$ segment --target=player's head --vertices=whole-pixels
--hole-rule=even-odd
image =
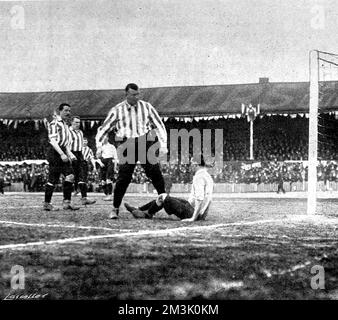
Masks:
[[[60,116],[63,120],[69,120],[70,118],[71,110],[71,106],[67,103],[61,103],[58,108]]]
[[[71,125],[74,130],[78,130],[80,128],[80,124],[81,122],[80,117],[76,116],[73,116],[71,121]]]
[[[131,105],[135,105],[139,99],[139,90],[138,86],[134,83],[130,83],[126,86],[125,90],[126,98],[127,102]]]
[[[109,143],[109,137],[107,136],[105,136],[102,143],[105,144]]]
[[[84,137],[83,140],[84,147],[86,147],[88,144],[88,139]]]

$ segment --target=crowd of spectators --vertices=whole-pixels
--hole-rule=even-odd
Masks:
[[[308,180],[308,167],[304,166],[303,162],[280,162],[274,161],[272,162],[263,162],[246,165],[242,163],[238,163],[234,162],[225,164],[223,168],[216,171],[214,175],[214,181],[219,183],[223,182],[232,183],[252,183],[261,184],[276,183],[279,179],[281,174],[283,181],[290,182],[303,182]],[[320,162],[317,168],[317,177],[318,181],[338,181],[338,166],[336,161],[329,161],[324,164]]]
[[[25,191],[30,192],[42,191],[47,181],[48,173],[48,164],[43,164],[39,165],[37,164],[33,164],[29,165],[24,163],[20,165],[0,165],[0,174],[4,182],[10,185],[14,183],[22,183]]]
[[[190,130],[195,128],[204,129],[223,129],[223,154],[224,166],[213,171],[214,182],[225,183],[267,183],[276,182],[281,171],[284,181],[294,182],[307,180],[307,169],[301,161],[307,160],[308,148],[308,120],[304,117],[265,116],[262,118],[257,117],[254,123],[254,161],[260,165],[243,165],[249,158],[249,124],[245,118],[228,119],[183,123],[171,119],[166,122],[169,137],[168,142],[170,147],[170,129],[184,129]],[[46,128],[41,124],[39,129],[31,122],[19,124],[16,129],[0,124],[0,161],[20,161],[37,159],[41,160],[45,159],[47,136]],[[325,181],[337,181],[338,175],[336,162],[338,158],[338,121],[333,115],[321,115],[319,122],[319,132],[318,155],[323,161],[318,168],[318,179]],[[23,182],[27,191],[38,191],[43,189],[48,173],[48,168],[47,164],[37,165],[24,165],[0,166],[0,172],[5,182],[10,183]],[[162,167],[163,175],[173,183],[191,183],[192,173],[189,164],[169,163]],[[132,182],[141,184],[149,182],[141,166],[137,165],[133,174]],[[92,171],[89,174],[89,190],[99,183],[99,173]],[[84,131],[92,147],[94,147],[94,139],[97,128],[93,128]]]
[[[260,161],[308,160],[308,119],[302,116],[264,116],[263,118],[257,117],[254,123],[254,159]],[[249,138],[250,134],[249,125],[245,117],[236,119],[225,119],[184,123],[171,119],[166,122],[168,134],[169,151],[170,149],[170,129],[183,129],[191,130],[198,127],[202,134],[202,129],[223,129],[223,161],[242,161],[249,160],[250,150]],[[25,124],[19,124],[16,129],[0,124],[0,161],[15,161],[39,159],[46,159],[45,153],[47,141],[47,133],[44,125],[40,125],[38,131],[30,121]],[[338,160],[338,119],[333,115],[326,114],[319,117],[318,129],[319,133],[318,154],[319,159],[328,160]],[[84,131],[91,145],[94,146],[94,139],[98,124],[91,128],[86,128]]]
[[[302,162],[280,162],[275,161],[271,162],[260,162],[245,164],[242,162],[226,162],[223,168],[214,168],[210,170],[215,183],[248,183],[262,184],[277,183],[281,173],[283,181],[293,183],[307,181],[308,169]],[[3,178],[4,182],[8,184],[17,183],[23,183],[26,191],[43,191],[48,175],[48,167],[46,164],[36,165],[30,165],[24,164],[12,166],[7,165],[3,166],[0,165],[0,174]],[[165,180],[171,184],[178,183],[182,183],[187,184],[192,182],[193,172],[189,164],[180,165],[168,163],[162,166],[162,170]],[[320,163],[317,168],[318,174],[318,181],[334,181],[338,182],[338,163],[335,161],[329,161],[324,163]],[[150,182],[141,166],[138,163],[133,174],[132,183],[136,183],[141,184]],[[97,191],[100,183],[99,172],[90,170],[88,179],[89,191]]]
[[[16,128],[2,124],[0,124],[0,161],[15,161],[32,160],[39,159],[41,160],[46,159],[45,150],[46,150],[47,132],[43,125],[37,130],[32,122],[18,124]]]

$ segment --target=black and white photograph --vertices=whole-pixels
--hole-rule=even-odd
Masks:
[[[86,300],[119,302],[111,316],[140,316],[144,318],[166,315],[222,315],[222,302],[237,300],[338,300],[338,6],[334,0],[69,0],[0,1],[0,301]],[[152,306],[154,300],[162,304]]]

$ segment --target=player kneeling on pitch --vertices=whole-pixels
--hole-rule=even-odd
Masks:
[[[176,215],[180,220],[190,222],[200,220],[204,220],[207,216],[212,199],[213,185],[213,181],[210,175],[207,171],[207,167],[202,156],[200,164],[194,163],[192,164],[192,168],[195,172],[192,185],[191,193],[188,200],[174,197],[164,193],[159,195],[157,199],[150,202],[141,207],[137,208],[133,207],[126,203],[125,204],[126,209],[133,214],[134,218],[139,218],[152,219],[154,215],[158,210],[158,206],[162,207],[170,215]]]

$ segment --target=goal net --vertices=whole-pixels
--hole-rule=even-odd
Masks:
[[[338,54],[316,50],[312,50],[309,55],[310,77],[309,121],[309,136],[308,169],[308,191],[307,214],[315,214],[317,210],[316,206],[317,202],[318,176],[322,174],[323,166],[322,162],[330,161],[337,151],[336,126],[337,122],[332,117],[336,117],[337,113],[334,112],[335,105],[334,92],[338,90]]]

